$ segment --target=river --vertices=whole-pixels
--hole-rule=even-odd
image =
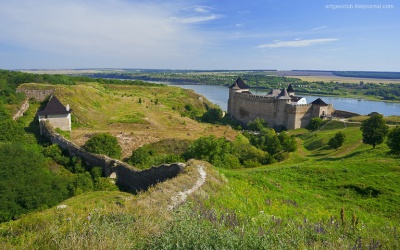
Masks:
[[[348,98],[327,96],[312,96],[308,95],[298,94],[300,96],[305,97],[308,104],[318,98],[321,98],[324,102],[328,103],[332,103],[334,108],[339,110],[343,110],[360,114],[362,115],[366,115],[372,112],[377,112],[387,116],[393,115],[400,116],[400,103],[393,103],[377,101],[372,101],[352,98]],[[191,89],[195,91],[195,92],[204,96],[210,101],[220,106],[223,110],[227,111],[227,104],[229,96],[229,92],[227,87],[223,86],[199,85],[173,85],[187,89]],[[254,94],[263,95],[270,91],[265,90],[254,89],[249,90]],[[172,85],[174,84],[167,83],[165,84]]]

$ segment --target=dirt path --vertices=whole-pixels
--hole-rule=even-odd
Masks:
[[[205,182],[206,178],[206,174],[207,175],[203,165],[197,165],[197,169],[199,174],[197,181],[193,187],[182,192],[177,193],[176,195],[171,197],[172,203],[173,204],[169,205],[167,209],[169,210],[173,210],[174,209],[181,204],[185,202],[188,196],[189,195],[194,192],[198,190]]]

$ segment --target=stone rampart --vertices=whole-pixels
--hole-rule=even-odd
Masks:
[[[335,110],[333,114],[332,115],[336,117],[343,118],[350,118],[355,116],[359,116],[361,115],[356,113],[340,110]]]
[[[48,122],[41,121],[41,124],[43,135],[53,143],[68,151],[70,155],[81,157],[87,165],[102,167],[103,171],[106,176],[109,176],[114,173],[116,174],[116,184],[126,190],[135,192],[148,189],[151,186],[163,181],[177,176],[184,168],[183,164],[175,164],[163,165],[145,170],[139,170],[126,163],[109,157],[104,155],[94,154],[87,151],[63,137],[60,134],[56,133]]]
[[[27,100],[25,100],[23,104],[22,104],[20,108],[17,112],[17,113],[13,115],[13,120],[16,120],[24,115],[24,114],[29,108],[29,101]]]
[[[50,96],[54,94],[54,89],[41,90],[27,89],[18,88],[16,91],[25,93],[28,99],[32,99],[31,98],[41,102],[44,101]]]

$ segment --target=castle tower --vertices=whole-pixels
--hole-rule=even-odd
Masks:
[[[277,98],[276,105],[275,118],[275,122],[274,126],[284,126],[286,127],[287,120],[287,116],[285,112],[287,104],[290,104],[291,102],[291,98],[285,88],[284,87],[281,91],[281,92]]]
[[[243,91],[248,91],[249,88],[239,76],[238,79],[229,87],[229,91],[228,108],[227,113],[230,114],[230,117],[233,118],[235,109],[235,96],[236,92]]]
[[[295,94],[294,90],[291,83],[290,85],[289,83],[288,89],[287,87],[287,92],[289,96],[294,96]]]
[[[322,99],[319,98],[315,100],[311,103],[312,105],[312,118],[317,117],[324,117],[328,115],[328,107],[329,105],[325,103]]]

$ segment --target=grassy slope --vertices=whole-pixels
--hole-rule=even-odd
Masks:
[[[380,247],[389,249],[399,248],[398,232],[400,207],[400,157],[388,154],[388,147],[383,144],[373,150],[371,146],[362,144],[359,128],[349,123],[334,122],[324,127],[321,131],[310,133],[302,129],[290,132],[298,135],[299,149],[288,161],[253,169],[231,170],[218,169],[222,176],[208,167],[206,184],[201,191],[190,197],[190,201],[175,213],[165,210],[172,194],[190,186],[195,182],[196,172],[191,168],[184,174],[175,179],[159,185],[148,192],[135,196],[120,192],[94,192],[75,197],[65,202],[69,206],[64,210],[52,209],[29,215],[19,221],[0,224],[0,248],[69,248],[73,249],[92,247],[99,249],[154,248],[198,248],[213,244],[218,248],[301,248],[356,249]],[[153,95],[146,96],[138,90],[126,90],[124,86],[117,90],[102,89],[102,86],[95,85],[89,99],[94,102],[101,91],[112,91],[104,99],[111,104],[118,105],[125,98],[146,98],[144,105],[131,104],[135,109],[127,107],[128,111],[144,112],[152,123],[137,124],[121,123],[117,125],[108,123],[111,114],[91,122],[99,111],[91,110],[87,116],[87,124],[78,128],[81,134],[95,132],[98,125],[100,130],[112,131],[117,128],[126,133],[132,132],[136,136],[146,132],[159,137],[176,136],[186,138],[187,132],[174,131],[174,124],[165,126],[165,130],[157,131],[155,123],[161,124],[170,115],[179,120],[175,125],[180,124],[183,118],[166,108],[165,114],[155,105],[148,104]],[[189,121],[196,136],[212,131],[220,136],[228,133],[225,127],[215,128]],[[336,151],[326,147],[326,142],[338,131],[344,132],[347,137],[344,145]],[[77,117],[82,106],[82,118],[86,117],[85,104],[76,105],[80,98],[74,101],[74,95],[63,89],[62,101],[70,101],[72,107],[76,106]],[[168,108],[166,97],[157,91],[157,98]],[[127,91],[132,97],[121,97]],[[342,222],[341,208],[344,216]],[[91,216],[90,222],[86,216]],[[118,119],[123,118],[121,113]]]
[[[191,91],[176,87],[164,86],[157,87],[120,85],[101,85],[97,83],[86,83],[71,86],[57,85],[38,85],[41,87],[46,86],[50,88],[55,88],[55,94],[63,104],[69,104],[73,112],[73,129],[71,137],[73,141],[79,145],[83,145],[90,135],[100,132],[109,132],[118,138],[123,150],[123,158],[130,156],[133,150],[145,144],[169,138],[184,139],[189,139],[193,140],[203,135],[213,134],[234,139],[236,132],[225,126],[215,126],[199,123],[180,114],[185,113],[185,105],[190,104],[200,113],[205,111],[205,104],[212,105],[205,98]],[[31,84],[25,84],[20,87],[32,87]],[[138,103],[140,98],[143,103]]]

